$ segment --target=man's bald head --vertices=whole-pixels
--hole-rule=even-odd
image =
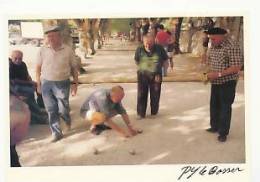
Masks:
[[[124,95],[124,91],[123,87],[122,87],[118,85],[119,86],[116,86],[112,87],[112,88],[110,92],[110,97],[113,103],[117,103],[121,102],[121,101],[123,98],[125,94]]]
[[[19,50],[13,50],[11,54],[11,58],[13,63],[18,65],[21,64],[23,57],[23,52]]]

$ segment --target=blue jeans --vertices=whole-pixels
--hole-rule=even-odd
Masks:
[[[35,88],[31,85],[15,84],[13,87],[14,92],[19,95],[26,96],[24,97],[33,98],[34,100],[34,96]]]
[[[67,123],[65,124],[70,124],[71,120],[69,112],[70,112],[69,102],[70,84],[70,80],[56,81],[50,81],[42,79],[41,84],[42,82],[42,95],[44,103],[46,110],[48,113],[49,122],[52,133],[57,136],[62,134],[62,132],[59,125],[60,117]]]

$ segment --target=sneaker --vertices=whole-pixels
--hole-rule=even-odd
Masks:
[[[101,135],[99,134],[103,131],[101,130],[100,129],[95,127],[96,128],[93,128],[89,131],[94,135]]]
[[[51,141],[53,143],[54,143],[62,139],[63,137],[62,133],[61,135],[54,135]]]
[[[225,142],[227,140],[227,136],[225,135],[219,135],[218,137],[218,141],[221,142]]]
[[[212,133],[216,133],[217,131],[217,129],[209,128],[207,129],[206,130],[206,131]]]
[[[94,51],[90,54],[93,55],[97,54],[96,53],[96,51]]]
[[[141,120],[145,118],[145,117],[138,115],[136,119],[139,120]]]
[[[96,128],[102,130],[111,130],[111,127],[108,126],[104,124],[103,124],[96,125]]]

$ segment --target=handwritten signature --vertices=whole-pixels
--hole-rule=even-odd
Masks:
[[[181,174],[178,179],[179,180],[181,180],[183,178],[189,179],[190,178],[195,174],[203,176],[206,175],[221,175],[231,173],[237,173],[242,171],[245,169],[240,169],[239,167],[231,168],[221,168],[217,166],[210,167],[208,166],[198,166],[194,167],[190,166],[186,166],[182,168],[181,169]]]

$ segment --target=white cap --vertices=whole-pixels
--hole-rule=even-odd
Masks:
[[[61,27],[57,25],[53,25],[53,26],[46,27],[44,31],[44,34],[48,34],[50,32],[56,32],[61,30]]]

